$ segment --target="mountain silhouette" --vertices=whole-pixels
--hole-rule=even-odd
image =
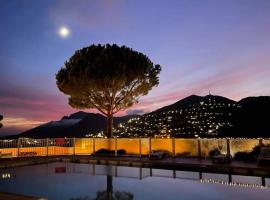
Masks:
[[[235,125],[234,131],[240,136],[255,137],[262,137],[269,138],[270,136],[270,128],[269,124],[270,110],[270,97],[268,96],[263,96],[259,97],[248,97],[243,99],[239,101],[240,106],[241,104],[241,109],[238,110],[233,114]]]
[[[269,119],[270,111],[270,96],[252,97],[247,97],[237,102],[222,96],[209,95],[203,96],[191,95],[172,104],[143,115],[129,115],[121,117],[114,117],[114,135],[121,137],[187,137],[247,137],[251,138],[256,137],[270,138],[270,133]],[[52,121],[24,132],[11,138],[23,137],[40,138],[75,137],[95,136],[101,131],[105,132],[107,123],[106,117],[97,113],[89,113],[80,111],[67,116],[63,116],[61,120],[57,121]]]
[[[79,111],[68,116],[64,116],[61,120],[57,121],[52,121],[34,128],[26,131],[18,135],[11,137],[19,137],[42,138],[46,138],[67,137],[85,137],[85,135],[91,133],[95,133],[106,130],[107,121],[106,117],[100,114],[96,113],[90,113]],[[120,123],[122,123],[135,116],[133,115],[129,115],[122,117],[114,117],[114,126],[116,126]]]
[[[122,124],[116,131],[121,137],[130,137],[134,136],[139,137],[192,137],[262,137],[270,137],[270,128],[268,120],[270,113],[270,97],[266,96],[258,97],[247,97],[237,102],[221,96],[209,95],[203,96],[192,95],[174,103],[156,110]]]

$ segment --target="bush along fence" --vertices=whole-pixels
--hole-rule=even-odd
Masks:
[[[13,140],[0,140],[0,157],[22,157],[43,156],[66,155],[80,155],[103,154],[107,154],[116,156],[129,155],[136,155],[141,156],[149,154],[150,152],[162,150],[167,152],[174,156],[206,158],[216,153],[231,155],[232,157],[236,156],[240,153],[248,153],[253,152],[255,147],[266,145],[270,145],[270,139],[246,139],[238,138],[234,139],[228,138],[211,138],[213,139],[197,138],[193,139],[187,138],[114,138],[110,139],[100,138],[52,138],[42,139],[21,138]]]

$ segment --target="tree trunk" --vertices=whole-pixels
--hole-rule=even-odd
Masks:
[[[111,175],[107,175],[107,196],[109,200],[114,199],[112,198],[113,194],[112,196],[113,192],[113,177]]]
[[[113,115],[109,114],[107,116],[107,138],[112,138],[113,136],[112,127],[113,129]]]

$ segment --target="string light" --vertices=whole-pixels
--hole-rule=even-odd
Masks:
[[[7,179],[11,178],[11,174],[9,173],[3,173],[1,177],[3,178],[1,179]]]
[[[258,184],[243,183],[231,182],[224,181],[211,179],[200,179],[200,182],[203,183],[221,184],[223,185],[232,186],[242,187],[249,188],[256,188],[265,189],[269,187],[267,186],[265,186]]]

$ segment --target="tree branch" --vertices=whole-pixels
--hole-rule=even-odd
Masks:
[[[124,96],[122,97],[116,102],[114,108],[113,106],[113,111],[120,103],[120,102],[124,100],[129,94],[133,89],[135,86],[139,81],[139,78],[138,80],[134,82],[130,89],[126,92]]]
[[[95,97],[94,98],[92,94],[94,93],[90,94],[92,93],[88,93],[88,96],[87,94],[89,102],[97,109],[102,113],[106,115],[109,114],[105,112],[108,111],[106,107],[104,106],[106,105],[96,104],[94,100],[93,100]],[[101,106],[98,106],[99,105]],[[105,110],[107,111],[104,111]]]

